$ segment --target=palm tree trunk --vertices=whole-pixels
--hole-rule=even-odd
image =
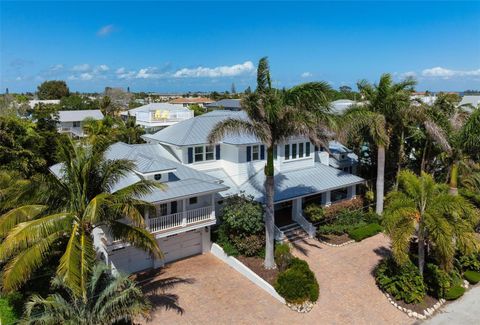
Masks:
[[[377,169],[376,192],[376,212],[379,216],[383,213],[384,193],[384,183],[385,161],[385,148],[382,144],[378,146]]]
[[[418,239],[418,265],[420,274],[423,278],[423,273],[425,261],[425,241],[423,231],[423,225],[419,224]]]
[[[458,194],[457,181],[458,183],[458,174],[459,162],[457,161],[455,161],[451,167],[450,175],[450,179],[449,186],[450,184],[449,194],[454,196]]]
[[[402,128],[401,135],[399,149],[398,156],[397,169],[396,180],[394,185],[394,189],[397,190],[398,188],[399,179],[399,175],[401,170],[404,159],[404,148],[405,134],[403,129]]]
[[[265,250],[265,254],[264,267],[267,269],[272,269],[276,268],[274,257],[274,189],[274,177],[273,154],[273,144],[267,148],[267,162],[265,168],[266,181],[265,182],[266,203],[265,218],[266,243]]]
[[[426,162],[428,147],[428,143],[429,145],[428,139],[426,139],[425,142],[422,154],[421,166],[420,167],[420,172],[424,172],[426,169]]]

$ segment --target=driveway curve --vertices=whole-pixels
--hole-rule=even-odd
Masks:
[[[308,261],[320,284],[320,298],[313,310],[306,314],[300,314],[292,311],[215,257],[209,254],[201,255],[174,263],[164,268],[156,278],[160,282],[166,279],[176,279],[166,292],[170,302],[176,299],[183,312],[176,308],[165,309],[165,304],[159,303],[157,309],[148,324],[320,324],[413,324],[412,320],[391,305],[377,288],[371,271],[390,244],[383,233],[360,242],[342,247],[330,247],[311,239],[294,243],[293,254]]]

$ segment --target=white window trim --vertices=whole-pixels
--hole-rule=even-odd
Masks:
[[[193,146],[193,162],[191,163],[203,163],[213,161],[215,161],[215,150],[216,150],[214,145],[202,145],[198,146]],[[202,148],[202,160],[198,160],[197,162],[197,155],[200,155],[200,153],[196,153],[196,148]],[[213,150],[208,152],[208,153],[212,155],[211,158],[212,159],[207,159],[207,152],[207,147],[211,147],[212,149]]]

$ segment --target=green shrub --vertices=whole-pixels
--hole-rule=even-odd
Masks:
[[[480,283],[480,273],[478,272],[469,270],[464,273],[464,278],[471,284],[477,284],[479,281]]]
[[[413,263],[409,262],[405,265],[399,267],[392,258],[386,258],[379,263],[374,271],[377,284],[380,288],[394,297],[398,300],[401,300],[407,303],[418,303],[422,301],[426,293],[425,286],[417,268]]]
[[[290,264],[293,257],[290,250],[290,246],[285,243],[281,243],[283,244],[277,244],[275,248],[275,261],[280,272],[281,272],[285,271]]]
[[[243,235],[235,236],[232,235],[230,239],[232,243],[241,255],[250,256],[258,256],[258,255],[264,246],[265,242],[264,235],[253,235],[241,236]]]
[[[305,215],[313,222],[317,222],[323,219],[325,216],[324,208],[320,205],[315,203],[310,203],[312,204],[308,204],[304,210]]]
[[[247,236],[260,233],[264,231],[263,212],[262,206],[257,202],[253,200],[253,197],[248,197],[244,195],[237,195],[229,197],[225,200],[221,218],[223,224],[228,235],[233,235],[238,236],[242,235]]]
[[[306,262],[297,258],[293,258],[290,263],[289,267],[284,271],[279,273],[275,285],[276,290],[287,302],[294,303],[302,303],[308,300],[314,302],[318,300],[319,294],[319,286],[314,274],[310,269]]]
[[[461,255],[456,258],[456,262],[458,263],[459,268],[463,271],[471,270],[475,271],[480,272],[480,261],[478,253],[472,253],[474,254],[465,255]]]
[[[15,314],[13,306],[11,306],[7,298],[1,297],[0,298],[0,324],[5,325],[12,325],[17,323],[17,318]]]
[[[444,298],[448,290],[452,287],[462,283],[461,282],[460,276],[457,272],[448,273],[440,268],[436,264],[428,263],[425,269],[425,273],[424,277],[427,288],[427,292],[432,296],[439,298]]]
[[[446,300],[455,300],[462,296],[464,294],[465,290],[466,289],[460,286],[454,286],[447,291],[445,297]]]
[[[372,236],[377,234],[383,230],[381,226],[376,223],[372,223],[349,231],[349,237],[358,242],[364,239]]]

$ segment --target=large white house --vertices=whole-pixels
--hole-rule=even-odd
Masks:
[[[160,103],[151,103],[120,113],[124,119],[130,116],[135,118],[136,124],[145,128],[147,133],[151,133],[172,125],[184,120],[194,117],[194,111],[184,107],[180,104]]]
[[[101,120],[105,117],[100,110],[71,110],[67,111],[58,111],[58,131],[62,133],[67,133],[72,136],[77,137],[84,137],[85,135],[83,128],[83,124],[84,120],[88,118],[96,120]]]
[[[206,137],[217,123],[229,117],[247,118],[245,112],[214,111],[179,123],[144,137],[148,144],[132,145],[117,143],[111,146],[107,152],[107,159],[129,159],[135,162],[135,171],[117,183],[115,191],[142,179],[151,179],[165,184],[165,189],[156,189],[150,194],[141,198],[155,206],[144,214],[147,227],[154,235],[164,255],[163,260],[154,260],[147,254],[122,242],[115,241],[108,233],[97,228],[95,236],[95,244],[100,255],[113,269],[125,272],[134,272],[149,268],[161,266],[166,263],[210,250],[210,226],[215,225],[225,197],[239,193],[250,195],[264,204],[263,184],[265,179],[263,170],[266,160],[265,146],[254,137],[247,134],[226,137],[218,144],[210,145]],[[303,208],[307,202],[316,202],[327,205],[340,200],[352,199],[356,194],[356,186],[365,180],[353,174],[357,156],[336,141],[330,144],[332,155],[321,148],[316,148],[308,139],[298,137],[278,146],[275,151],[275,186],[276,240],[284,239],[284,231],[296,227],[313,236],[315,229],[303,216]]]

